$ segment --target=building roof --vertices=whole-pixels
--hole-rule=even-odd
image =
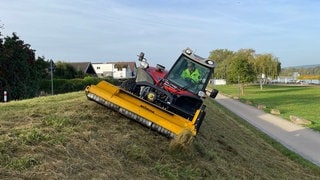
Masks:
[[[71,65],[76,71],[82,71],[83,73],[94,74],[95,74],[95,72],[92,66],[91,62],[71,62],[67,64]]]

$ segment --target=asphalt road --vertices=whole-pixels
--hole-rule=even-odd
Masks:
[[[217,102],[242,118],[257,128],[289,149],[295,152],[316,165],[320,166],[320,133],[304,127],[292,123],[284,119],[274,115],[269,114],[252,106],[244,104],[238,101],[222,95],[219,93],[215,100]]]

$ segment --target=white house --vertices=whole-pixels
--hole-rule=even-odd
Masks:
[[[92,65],[94,69],[97,76],[97,77],[102,78],[110,76],[113,77],[113,66],[112,64],[100,63],[92,63]]]
[[[109,62],[107,63],[93,63],[92,65],[98,77],[103,78],[108,77],[112,77],[116,79],[123,79],[134,78],[136,75],[137,68],[135,62]]]

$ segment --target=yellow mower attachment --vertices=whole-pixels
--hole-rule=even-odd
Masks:
[[[188,120],[161,107],[151,103],[119,87],[109,83],[105,81],[101,81],[96,85],[92,85],[88,86],[85,90],[86,95],[89,99],[101,104],[109,108],[111,108],[130,118],[135,120],[142,124],[167,136],[172,138],[176,136],[185,130],[190,130],[195,137],[197,133],[195,122],[196,122],[201,110],[200,109],[196,110],[195,114],[192,120]]]

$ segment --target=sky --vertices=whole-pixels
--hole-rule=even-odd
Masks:
[[[189,47],[202,57],[208,57],[211,51],[218,49],[227,49],[233,51],[250,48],[255,50],[257,54],[269,53],[278,58],[283,67],[320,64],[320,10],[320,1],[316,0],[172,0],[0,0],[0,24],[2,37],[11,36],[13,32],[34,50],[37,56],[44,57],[48,60],[71,62],[87,62],[98,63],[120,61],[137,61],[139,52],[144,52],[146,58],[151,65],[160,64],[170,68],[178,57],[183,49]]]

